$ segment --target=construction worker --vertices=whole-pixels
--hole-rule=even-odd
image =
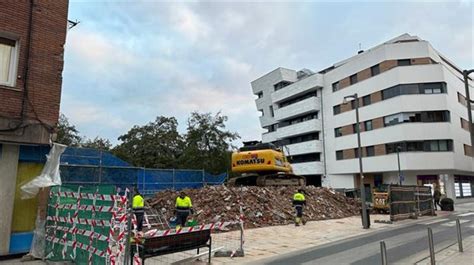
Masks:
[[[190,213],[193,214],[194,212],[192,207],[192,203],[190,197],[188,197],[184,191],[181,191],[179,195],[176,199],[176,205],[175,203],[176,211],[177,225],[176,227],[178,228],[186,226],[187,219]]]
[[[306,206],[306,202],[303,189],[298,189],[298,191],[294,194],[293,199],[293,207],[294,205],[296,211],[295,226],[299,226],[301,222],[302,223],[305,224],[306,222],[302,220],[303,212],[303,208],[305,204]]]
[[[134,190],[135,194],[132,201],[132,208],[136,218],[137,222],[137,229],[138,231],[142,231],[143,222],[144,216],[144,199],[137,188],[135,186]]]

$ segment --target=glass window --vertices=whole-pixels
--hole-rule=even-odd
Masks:
[[[263,92],[264,91],[260,92],[257,94],[258,98],[262,98],[263,96]]]
[[[353,149],[355,158],[358,158],[359,156],[358,148],[355,148]]]
[[[358,82],[357,75],[358,74],[353,74],[355,75],[351,75],[350,78],[350,83],[351,85],[357,83]]]
[[[374,76],[379,74],[380,72],[380,68],[378,64],[376,65],[371,67],[371,75]]]
[[[389,126],[397,124],[401,122],[403,114],[395,114],[393,115],[392,115],[384,117],[384,124],[385,126]]]
[[[367,157],[370,157],[375,155],[374,146],[367,146],[366,149],[366,153]]]
[[[430,151],[439,151],[438,141],[430,141]]]
[[[440,140],[439,143],[439,151],[447,151],[449,150],[448,145],[448,141],[444,140]]]
[[[274,117],[274,111],[273,106],[269,106],[271,117]]]
[[[400,59],[402,60],[398,60],[397,63],[398,66],[406,66],[411,65],[411,60],[409,59]]]
[[[339,82],[336,82],[332,84],[332,86],[333,92],[334,92],[340,89],[339,84]]]
[[[339,137],[342,136],[341,128],[339,127],[340,128],[335,128],[335,137]]]
[[[336,151],[336,159],[338,160],[342,160],[343,158],[343,151],[342,150],[340,151]]]
[[[354,133],[357,133],[358,129],[357,131],[357,124],[353,124],[352,127]]]
[[[371,100],[370,95],[366,95],[368,96],[365,96],[361,99],[363,99],[363,105],[366,106],[371,104]]]
[[[335,106],[333,107],[333,111],[334,115],[339,114],[341,112],[340,107],[340,105]]]
[[[404,85],[400,85],[400,94],[404,95],[407,94],[420,94],[420,91],[419,84],[402,84]]]
[[[383,100],[385,100],[400,95],[400,86],[399,85],[383,90],[382,92],[382,96]]]
[[[372,124],[372,120],[369,120],[364,122],[365,130],[365,131],[369,131],[373,130]]]
[[[14,84],[16,73],[16,63],[17,65],[16,56],[16,51],[17,45],[16,41],[9,39],[0,37],[0,84],[11,86],[14,86]]]

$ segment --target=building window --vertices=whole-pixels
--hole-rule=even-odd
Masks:
[[[342,160],[343,158],[343,151],[342,150],[340,151],[336,151],[336,160]]]
[[[464,97],[461,93],[457,92],[458,98],[458,102],[465,106],[467,106],[467,102],[466,97]]]
[[[379,64],[376,65],[371,67],[371,75],[374,76],[379,74],[380,73],[380,69]]]
[[[262,91],[258,93],[257,94],[258,98],[262,98],[263,96],[263,91]]]
[[[263,109],[259,109],[261,110],[257,110],[261,113],[262,118],[264,116],[264,112]]]
[[[371,100],[370,95],[366,95],[368,96],[364,96],[362,99],[363,101],[363,105],[366,106],[371,104]]]
[[[277,91],[293,83],[286,81],[282,81],[274,85],[274,90]]]
[[[423,89],[423,93],[426,94],[438,94],[443,93],[443,88],[442,83],[427,83],[422,85]]]
[[[315,140],[319,140],[319,132],[314,132],[316,133],[311,133],[297,136],[284,139],[283,142],[285,144],[295,144],[299,143],[304,142]]]
[[[334,115],[339,114],[341,111],[340,105],[337,105],[333,107],[333,111]]]
[[[298,163],[303,163],[307,162],[320,161],[320,153],[310,153],[306,154],[298,155],[291,156],[291,163],[295,164]]]
[[[279,125],[279,127],[283,127],[291,125],[296,124],[310,120],[319,118],[318,117],[318,112],[312,112],[314,113],[305,114],[305,115],[294,118],[287,120],[282,121]]]
[[[295,98],[290,99],[285,101],[282,101],[279,105],[280,108],[282,108],[286,106],[291,105],[309,98],[313,97],[317,97],[317,91],[313,91],[302,95]]]
[[[271,117],[274,117],[274,111],[273,106],[269,106]]]
[[[335,130],[335,137],[339,137],[342,136],[341,127],[333,129]]]
[[[338,91],[340,88],[340,83],[338,82],[336,82],[332,84],[332,86],[333,92]]]
[[[372,121],[373,120],[369,120],[364,122],[365,130],[365,131],[369,131],[373,130]]]
[[[359,158],[359,155],[358,148],[354,148],[353,150],[354,152],[354,156],[355,158]]]
[[[358,74],[353,74],[355,75],[351,75],[350,78],[350,84],[352,85],[358,82],[357,75]]]
[[[358,129],[357,131],[357,124],[354,124],[352,125],[353,133],[357,133]]]
[[[1,37],[0,38],[0,85],[13,86],[15,85],[15,80],[17,65],[17,41]]]
[[[409,59],[400,59],[402,60],[398,60],[397,63],[398,66],[407,66],[411,65],[411,60]]]
[[[368,157],[375,156],[375,153],[374,146],[367,146],[366,149],[366,156]]]

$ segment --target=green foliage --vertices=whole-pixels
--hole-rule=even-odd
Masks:
[[[88,148],[92,148],[105,151],[109,151],[112,147],[112,145],[108,139],[102,138],[97,136],[93,139],[88,139],[81,143],[81,147]]]
[[[153,121],[143,126],[134,125],[126,134],[121,135],[118,139],[122,142],[113,148],[109,140],[97,136],[93,139],[81,138],[77,129],[70,123],[65,115],[61,114],[58,125],[58,142],[70,146],[90,148],[108,151],[135,166],[151,168],[201,169],[214,174],[226,172],[230,167],[232,142],[240,137],[237,133],[226,130],[225,123],[228,118],[220,113],[214,114],[193,112],[187,122],[187,132],[183,136],[177,131],[178,123],[176,118],[159,116]]]
[[[203,113],[193,112],[188,120],[187,134],[184,136],[186,144],[181,161],[183,167],[191,169],[204,169],[208,172],[215,173],[221,173],[227,171],[230,165],[230,150],[232,147],[231,142],[239,138],[239,134],[225,130],[225,123],[228,118],[220,113],[220,112],[213,116],[211,113]]]
[[[70,124],[68,119],[65,115],[61,113],[59,117],[58,123],[56,127],[57,137],[56,142],[62,144],[69,146],[79,146],[81,143],[82,139],[79,135],[79,132],[74,125]]]
[[[177,130],[178,122],[174,117],[168,118],[169,117],[158,116],[155,121],[142,126],[136,125],[125,134],[117,138],[123,142],[114,148],[112,152],[119,157],[137,166],[153,168],[178,168],[177,161],[182,149],[183,143],[182,137]]]

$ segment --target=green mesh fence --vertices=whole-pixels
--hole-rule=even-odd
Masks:
[[[116,194],[115,186],[109,185],[88,186],[68,185],[60,186],[52,187],[49,200],[47,221],[46,225],[47,237],[46,251],[47,259],[51,261],[71,261],[77,264],[106,264],[107,258],[107,250],[109,246],[109,235],[113,214],[110,207],[114,207],[114,203],[110,198]]]

